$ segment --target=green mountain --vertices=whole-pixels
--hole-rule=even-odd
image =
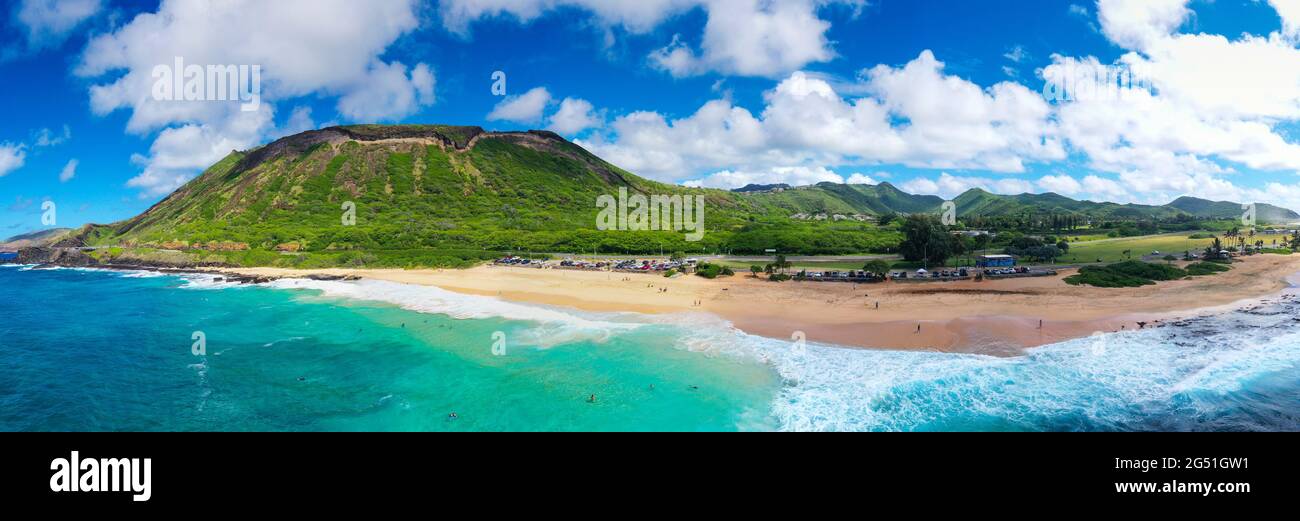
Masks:
[[[751,193],[749,198],[765,206],[782,210],[791,214],[805,214],[880,215],[890,213],[906,214],[938,211],[944,200],[938,197],[907,194],[887,182],[876,185],[854,185],[831,183],[820,183],[813,186],[798,187],[780,191]]]
[[[809,224],[792,221],[789,215],[817,205],[812,201],[786,208],[785,201],[720,190],[690,188],[651,181],[626,172],[552,133],[542,131],[493,133],[480,128],[431,125],[383,126],[367,125],[329,128],[287,137],[250,152],[234,152],[137,217],[113,225],[87,227],[77,234],[86,245],[221,253],[213,262],[232,259],[241,263],[283,263],[281,256],[308,253],[373,264],[369,258],[348,253],[386,251],[379,257],[400,265],[428,265],[432,254],[438,264],[453,258],[476,259],[506,251],[556,251],[625,253],[721,251],[760,252],[771,246],[791,251],[839,252],[883,250],[898,242],[897,232],[871,230],[865,222],[824,227],[814,232]],[[631,195],[703,196],[706,208],[704,240],[689,242],[685,233],[652,231],[605,232],[597,229],[598,197],[617,196],[623,188]],[[343,226],[344,204],[355,205],[355,225]]]
[[[1178,209],[1165,206],[1157,206],[1079,201],[1054,193],[1007,195],[995,195],[980,189],[972,189],[954,199],[960,217],[973,215],[994,216],[1026,214],[1070,214],[1085,215],[1097,218],[1121,220],[1154,219],[1168,219],[1177,217],[1186,213]]]
[[[1178,209],[1198,217],[1234,219],[1239,218],[1245,213],[1240,203],[1213,201],[1191,197],[1180,197],[1166,206]],[[1300,221],[1300,215],[1291,210],[1259,202],[1256,206],[1256,219],[1262,222],[1285,223]]]
[[[53,229],[43,230],[17,235],[0,242],[0,248],[13,249],[25,247],[38,246],[52,242],[64,234],[73,230],[67,228],[51,228]]]
[[[487,258],[504,251],[636,253],[722,251],[757,254],[769,248],[813,254],[891,251],[900,239],[897,231],[854,219],[800,220],[795,215],[849,216],[940,212],[943,198],[909,194],[888,183],[861,185],[823,183],[811,186],[744,192],[689,188],[650,181],[618,168],[550,131],[487,132],[480,128],[437,125],[361,125],[328,128],[290,136],[250,151],[234,152],[140,215],[112,225],[90,225],[59,238],[57,245],[89,245],[153,251],[184,251],[205,261],[304,266],[313,264],[426,265]],[[973,189],[956,198],[959,216],[1079,214],[1111,219],[1153,219],[1226,216],[1227,203],[1192,204],[1198,201],[1185,197],[1168,206],[1125,205],[1074,200],[1055,194],[997,195]],[[651,231],[611,233],[597,230],[598,197],[616,196],[622,188],[630,194],[697,196],[705,198],[707,235],[699,242],[686,241],[684,233]],[[1281,209],[1261,207],[1260,217],[1296,215]],[[356,225],[343,225],[350,208]]]
[[[632,194],[703,195],[710,211],[705,225],[711,230],[736,226],[765,211],[740,195],[718,190],[691,189],[646,180],[619,169],[555,134],[545,131],[490,133],[479,128],[432,125],[390,126],[367,125],[329,128],[288,137],[249,152],[234,152],[136,218],[91,231],[87,241],[98,244],[155,245],[176,248],[203,246],[209,249],[349,250],[363,248],[472,248],[495,250],[571,248],[575,251],[589,251],[607,238],[595,229],[598,196],[618,194],[620,187]],[[345,202],[355,205],[355,226],[341,225]]]

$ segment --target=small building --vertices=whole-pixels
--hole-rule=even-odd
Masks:
[[[996,254],[994,255],[982,255],[977,258],[977,267],[984,268],[999,268],[1012,267],[1016,266],[1016,259],[1014,256],[1002,254]]]

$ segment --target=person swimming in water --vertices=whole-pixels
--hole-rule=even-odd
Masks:
[[[588,403],[595,403],[596,401],[596,396],[597,395],[593,394],[589,396]]]

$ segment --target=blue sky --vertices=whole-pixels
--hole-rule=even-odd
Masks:
[[[289,133],[334,124],[381,122],[480,125],[490,129],[552,128],[634,173],[669,182],[728,188],[750,182],[887,181],[911,191],[951,196],[974,186],[1003,193],[1056,191],[1072,197],[1161,204],[1180,195],[1300,206],[1300,49],[1300,2],[1293,0],[1078,0],[1072,1],[822,0],[551,0],[201,1],[22,0],[6,3],[0,14],[0,114],[0,237],[41,229],[41,202],[55,201],[59,226],[112,222],[136,215],[232,149],[248,149]],[[168,102],[150,98],[151,69],[177,55],[193,63],[261,66],[262,107],[243,113],[235,101]],[[1042,94],[1046,76],[1091,62],[1103,67],[1124,63],[1148,76],[1152,87],[1135,100],[1047,101]],[[492,94],[493,71],[506,73],[506,97]]]

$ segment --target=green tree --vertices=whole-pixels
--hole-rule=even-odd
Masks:
[[[940,222],[936,217],[928,215],[914,214],[907,217],[901,226],[901,230],[905,237],[900,246],[900,252],[907,261],[921,261],[941,265],[955,253],[955,239]]]
[[[791,267],[792,263],[786,260],[785,255],[779,254],[775,256],[775,260],[772,266],[784,274],[785,270]]]
[[[879,278],[883,278],[887,276],[891,268],[891,263],[877,259],[866,262],[862,270]]]
[[[763,267],[756,265],[751,265],[750,270],[754,278],[757,278],[759,273],[763,272]]]

